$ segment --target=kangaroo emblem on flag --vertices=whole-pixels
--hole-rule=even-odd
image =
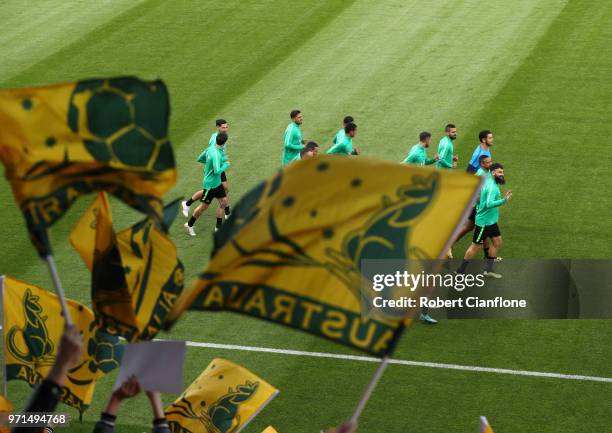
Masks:
[[[26,289],[23,299],[23,304],[25,316],[25,322],[24,327],[12,326],[7,333],[7,349],[14,357],[27,364],[46,365],[52,365],[55,358],[53,354],[54,350],[54,345],[49,336],[45,322],[47,317],[42,315],[43,310],[39,302],[39,296],[33,295],[30,289]],[[21,334],[21,338],[17,337]]]

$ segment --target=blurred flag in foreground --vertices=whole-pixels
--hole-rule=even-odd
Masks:
[[[480,183],[475,176],[366,159],[323,156],[292,164],[251,190],[234,208],[232,215],[215,237],[216,248],[212,258],[195,283],[181,295],[169,318],[173,322],[187,308],[205,310],[229,310],[286,325],[345,344],[375,355],[385,355],[391,348],[401,321],[361,317],[361,291],[362,284],[361,261],[365,259],[437,259],[448,249],[453,232],[466,215]]]
[[[275,430],[272,426],[268,426],[265,430],[262,431],[262,433],[278,433],[276,429]]]
[[[60,303],[56,295],[36,286],[5,276],[0,285],[3,297],[3,323],[7,380],[19,379],[27,382],[33,387],[42,382],[54,363],[58,346],[64,326]],[[119,365],[122,349],[117,338],[99,331],[94,325],[93,314],[91,310],[75,301],[67,300],[68,308],[74,323],[82,333],[84,345],[81,361],[69,371],[60,400],[82,412],[91,404],[96,380]]]
[[[161,212],[161,196],[175,184],[176,176],[174,156],[168,136],[169,112],[169,99],[166,87],[162,81],[145,81],[131,77],[85,80],[41,87],[10,89],[0,89],[0,159],[6,167],[5,174],[12,187],[15,198],[24,216],[33,243],[41,255],[49,254],[51,249],[46,230],[59,219],[80,195],[95,190],[104,190],[113,194],[131,206],[150,215],[159,216]]]
[[[215,358],[202,373],[165,412],[172,433],[204,432],[209,433],[227,432],[238,433],[278,394],[278,390],[243,367],[221,358]]]
[[[152,339],[165,323],[166,317],[183,287],[183,266],[177,257],[176,247],[173,242],[167,235],[167,230],[175,216],[178,209],[178,201],[173,202],[164,208],[162,222],[157,224],[152,218],[147,218],[115,234],[113,230],[111,210],[105,193],[99,193],[97,197],[85,212],[73,230],[70,237],[71,242],[92,272],[92,301],[98,325],[109,332],[124,337],[130,341],[147,340]]]
[[[489,424],[487,419],[485,416],[481,416],[480,419],[480,428],[479,432],[482,433],[494,433],[493,429],[492,428]]]

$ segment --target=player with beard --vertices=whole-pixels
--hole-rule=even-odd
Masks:
[[[508,190],[502,198],[499,185],[505,184],[504,169],[502,164],[496,163],[491,165],[490,170],[491,177],[486,182],[481,191],[475,220],[475,224],[472,243],[466,252],[457,273],[464,274],[470,261],[483,246],[484,239],[489,238],[491,242],[489,252],[489,256],[485,261],[485,269],[483,273],[485,276],[498,279],[502,277],[501,274],[493,272],[493,265],[496,260],[496,255],[500,248],[502,243],[501,233],[498,226],[499,212],[498,208],[508,202],[512,196],[512,191]]]
[[[198,162],[205,163],[207,151],[212,147],[216,146],[216,138],[219,133],[223,133],[227,134],[229,129],[229,123],[224,119],[217,119],[215,122],[217,131],[212,134],[209,140],[207,148],[202,152],[198,158]],[[222,184],[225,191],[227,204],[224,211],[220,206],[216,212],[217,218],[229,218],[230,210],[228,194],[229,192],[227,179],[225,171],[221,175]],[[186,201],[181,202],[183,215],[187,218],[189,217],[190,206],[196,201],[201,199],[204,190],[199,190]],[[223,157],[227,159],[227,143],[222,146]]]
[[[459,242],[467,233],[473,231],[474,227],[477,210],[477,204],[475,204],[469,217],[464,227],[457,237],[455,243]],[[481,177],[486,176],[485,179],[488,179],[490,176],[491,158],[486,155],[481,155],[479,159],[480,169],[474,174]],[[485,250],[485,257],[487,257],[488,247],[488,242],[485,238],[484,252]]]
[[[479,144],[474,151],[466,169],[467,173],[476,173],[480,167],[479,162],[482,155],[486,156],[491,157],[491,153],[490,149],[493,145],[494,141],[493,133],[489,130],[484,130],[479,133]]]
[[[457,129],[455,125],[448,123],[445,128],[445,136],[439,141],[437,153],[440,159],[436,163],[436,167],[446,169],[452,169],[456,168],[458,157],[454,153],[454,146],[453,142],[457,137]]]
[[[304,140],[303,140],[300,127],[303,122],[303,115],[300,110],[294,110],[290,112],[291,123],[287,126],[284,135],[282,166],[285,166],[292,162],[300,159],[300,153],[304,146]]]
[[[419,134],[419,143],[412,146],[406,158],[402,162],[402,163],[422,166],[434,164],[439,158],[438,154],[433,158],[428,158],[427,150],[430,146],[431,142],[431,133],[424,131]]]

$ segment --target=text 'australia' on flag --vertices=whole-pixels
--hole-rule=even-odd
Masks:
[[[437,259],[448,245],[453,232],[466,214],[479,184],[475,176],[359,158],[321,156],[292,164],[253,189],[235,205],[230,219],[215,236],[215,251],[211,260],[196,282],[180,296],[168,319],[174,322],[185,309],[230,310],[296,328],[378,355],[386,354],[402,321],[361,316],[362,259]]]

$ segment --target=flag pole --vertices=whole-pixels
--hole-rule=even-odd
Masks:
[[[72,320],[68,308],[64,291],[60,280],[54,260],[52,255],[48,253],[44,258],[48,266],[51,277],[57,294],[59,299],[66,326],[72,325]]]
[[[2,392],[4,397],[8,399],[8,379],[6,363],[6,349],[5,340],[4,317],[5,314],[4,309],[4,283],[5,279],[4,275],[0,275],[0,316],[2,319],[0,322],[1,329],[0,330],[0,336],[2,339],[2,356],[1,365],[3,376],[3,385]]]
[[[382,358],[368,384],[349,421],[356,424],[366,405],[389,363],[389,356],[387,355]]]

